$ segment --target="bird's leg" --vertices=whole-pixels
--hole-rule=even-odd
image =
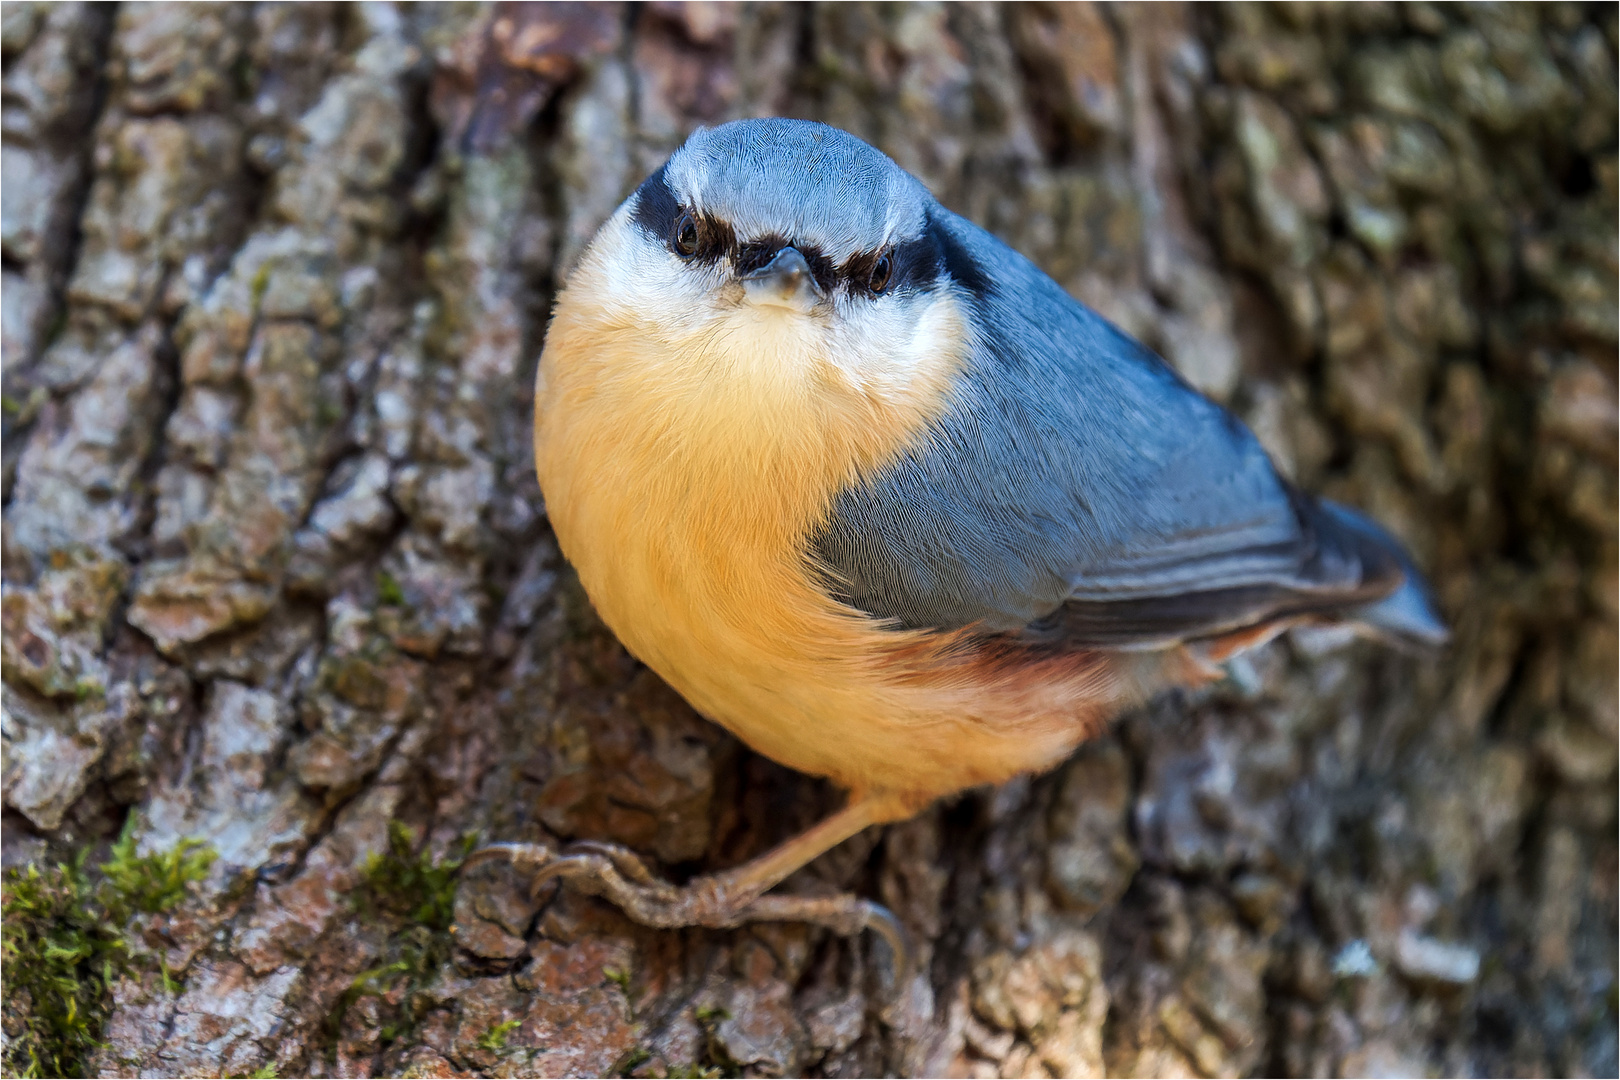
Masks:
[[[879,905],[848,895],[830,897],[766,896],[767,891],[814,858],[871,825],[906,817],[916,808],[908,801],[886,793],[853,794],[843,809],[763,855],[734,869],[696,878],[680,889],[655,876],[636,853],[617,845],[586,840],[558,853],[544,845],[508,844],[488,846],[471,854],[462,867],[501,858],[534,873],[534,889],[553,878],[563,878],[582,890],[610,899],[634,920],[645,925],[667,928],[694,926],[725,928],[756,921],[801,921],[825,926],[845,935],[870,927],[883,935],[902,959],[904,954],[903,936],[893,915]]]

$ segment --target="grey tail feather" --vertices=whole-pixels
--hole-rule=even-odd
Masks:
[[[1377,524],[1360,514],[1323,498],[1318,504],[1337,522],[1376,544],[1396,560],[1404,574],[1404,581],[1389,595],[1379,600],[1345,610],[1344,618],[1361,630],[1381,639],[1408,646],[1439,647],[1450,639],[1450,631],[1439,611],[1430,587],[1402,545]]]

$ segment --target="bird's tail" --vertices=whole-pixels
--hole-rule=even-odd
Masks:
[[[1387,597],[1343,611],[1343,619],[1370,636],[1401,645],[1436,647],[1449,640],[1450,632],[1438,610],[1431,588],[1411,560],[1403,545],[1370,519],[1350,509],[1325,499],[1318,499],[1317,505],[1335,524],[1374,545],[1398,563],[1404,574],[1404,581]]]

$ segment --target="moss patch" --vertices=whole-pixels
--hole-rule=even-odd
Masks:
[[[457,851],[436,862],[427,851],[415,854],[416,838],[408,826],[398,821],[389,823],[388,850],[371,856],[362,871],[364,886],[360,902],[374,910],[384,911],[441,934],[448,933],[452,920],[459,869],[476,842],[471,838],[464,838]]]
[[[477,1040],[477,1045],[482,1049],[494,1052],[504,1049],[508,1034],[521,1025],[521,1020],[511,1019],[494,1024],[489,1030]]]
[[[142,967],[150,958],[139,956],[128,940],[129,924],[138,914],[170,911],[186,896],[189,884],[205,877],[216,854],[196,840],[185,840],[169,851],[143,856],[136,853],[132,814],[106,862],[87,869],[88,847],[71,861],[50,867],[7,870],[0,888],[3,922],[0,950],[6,973],[5,1025],[9,1040],[3,1060],[7,1075],[30,1077],[89,1075],[88,1057],[100,1046],[100,1035],[108,1014],[110,985],[120,974]],[[165,969],[164,985],[174,985]]]
[[[376,576],[376,581],[379,601],[382,605],[405,607],[406,600],[403,590],[397,579],[386,571],[378,570]]]
[[[453,954],[453,942],[450,933],[459,868],[477,841],[469,836],[446,858],[435,861],[427,851],[416,853],[416,835],[400,821],[389,822],[388,850],[371,856],[362,870],[363,885],[353,900],[357,912],[368,917],[389,919],[401,925],[389,936],[379,965],[358,974],[339,1000],[330,1018],[334,1035],[339,1031],[348,1008],[362,997],[374,996],[383,1000],[384,1016],[381,1037],[386,1046],[412,1031],[421,1016],[417,990],[434,979]]]

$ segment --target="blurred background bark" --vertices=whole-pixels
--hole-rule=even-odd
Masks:
[[[1616,8],[1612,5],[836,5],[4,5],[4,861],[9,868],[104,852],[127,819],[145,852],[199,837],[218,857],[186,902],[129,928],[151,971],[114,976],[96,1071],[118,1075],[788,1075],[1616,1074]],[[819,118],[868,139],[1244,417],[1292,478],[1376,514],[1430,567],[1457,640],[1442,656],[1412,658],[1317,631],[1274,642],[1211,691],[1160,698],[1052,774],[969,795],[842,846],[788,883],[793,890],[848,888],[890,904],[921,944],[921,974],[897,983],[882,945],[789,925],[720,932],[649,932],[593,899],[547,889],[536,902],[504,867],[478,871],[443,905],[461,840],[620,840],[657,857],[676,877],[740,862],[835,806],[837,793],[753,755],[689,709],[603,630],[559,557],[530,465],[530,382],[554,291],[595,227],[697,124],[771,113]],[[38,1004],[7,994],[9,1055]]]

